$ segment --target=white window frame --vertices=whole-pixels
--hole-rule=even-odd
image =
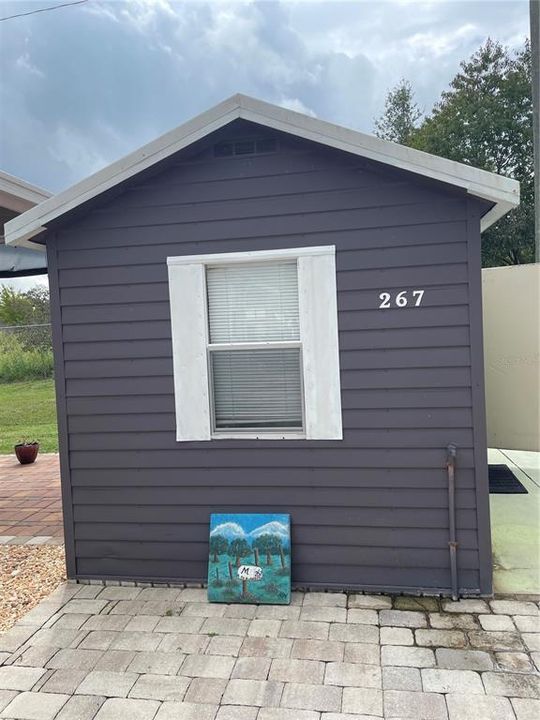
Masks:
[[[341,387],[340,380],[335,257],[335,246],[309,247],[171,257],[167,257],[171,316],[177,441],[203,441],[225,439],[275,439],[342,440]],[[257,348],[283,346],[301,346],[304,427],[303,431],[213,431],[213,422],[209,360],[208,308],[206,286],[206,267],[232,263],[277,262],[281,260],[296,260],[298,272],[300,343],[250,343]]]

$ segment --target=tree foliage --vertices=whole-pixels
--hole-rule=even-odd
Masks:
[[[521,183],[521,204],[485,232],[482,241],[482,258],[484,267],[534,262],[534,211],[531,53],[528,41],[516,54],[490,39],[468,60],[461,63],[460,69],[431,112],[403,143],[427,152],[489,171],[515,178]],[[393,114],[387,113],[388,118],[399,115],[401,103],[396,101],[395,90],[388,94],[387,102],[392,104]],[[408,124],[406,107],[403,111],[403,124]],[[393,128],[400,128],[396,121]]]
[[[422,114],[414,98],[414,92],[409,81],[402,79],[397,86],[389,91],[386,98],[384,112],[375,122],[375,134],[383,139],[402,144],[408,144],[417,127]]]
[[[251,554],[252,551],[250,546],[246,540],[241,538],[237,538],[230,542],[228,552],[230,556],[236,558],[237,560],[241,558]]]
[[[33,326],[14,329],[9,332],[20,344],[26,350],[52,350],[50,329],[49,295],[48,289],[42,286],[37,286],[25,292],[16,290],[4,284],[0,289],[0,326]]]
[[[0,290],[0,323],[7,325],[21,325],[49,323],[49,294],[47,289],[41,286],[37,286],[25,292],[18,291],[4,284]]]
[[[220,555],[228,552],[229,544],[227,538],[222,535],[216,535],[211,537],[209,545],[210,553],[214,555],[214,562],[218,562]]]
[[[267,558],[267,563],[268,565],[272,564],[272,555],[280,554],[282,547],[282,543],[280,539],[277,535],[267,534],[263,534],[256,538],[253,543],[253,547],[258,549],[260,553],[265,553]]]

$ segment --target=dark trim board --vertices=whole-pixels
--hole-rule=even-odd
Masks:
[[[64,350],[62,332],[62,313],[58,280],[57,247],[52,237],[47,245],[48,274],[49,282],[52,337],[54,352],[54,369],[59,445],[59,452],[63,514],[66,566],[68,578],[76,577],[76,563],[71,478],[69,452],[68,415],[67,411]]]
[[[469,260],[471,373],[472,377],[474,454],[476,481],[478,536],[478,544],[480,556],[480,586],[483,594],[491,594],[493,590],[492,554],[490,517],[486,419],[482,311],[481,258],[479,243],[480,235],[480,213],[475,203],[469,201],[469,216],[467,229]]]

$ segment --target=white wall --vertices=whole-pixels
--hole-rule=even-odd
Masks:
[[[487,269],[482,270],[486,393],[488,446],[492,447],[540,451],[540,409],[539,405],[540,381],[540,263]]]

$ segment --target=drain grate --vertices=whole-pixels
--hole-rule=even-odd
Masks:
[[[527,490],[510,469],[507,465],[501,464],[489,464],[489,490],[490,494],[528,494]]]

